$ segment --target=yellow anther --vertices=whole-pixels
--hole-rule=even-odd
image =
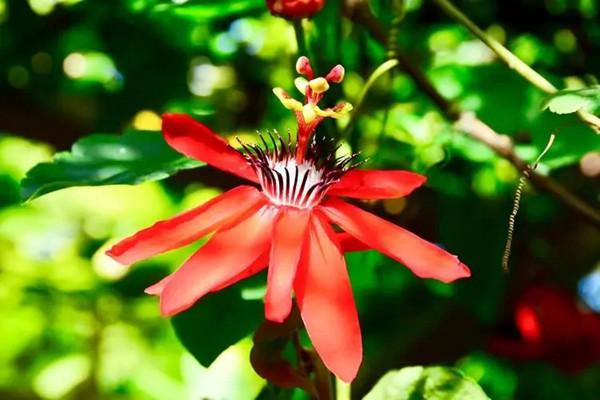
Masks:
[[[329,84],[325,78],[321,77],[312,80],[308,82],[308,84],[312,90],[316,93],[322,93],[328,90],[329,88]]]
[[[297,89],[304,95],[306,94],[306,89],[308,85],[308,82],[305,78],[299,77],[294,80],[294,83]]]
[[[318,116],[323,117],[336,118],[334,119],[340,118],[349,113],[354,107],[349,103],[341,103],[333,108],[329,108],[322,110],[317,107],[316,112]]]
[[[290,97],[283,89],[279,88],[273,88],[273,92],[277,97],[283,105],[287,109],[295,111],[299,111],[303,110],[303,104],[296,100]]]

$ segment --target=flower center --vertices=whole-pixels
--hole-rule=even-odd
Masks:
[[[326,152],[327,144],[326,140],[317,141],[314,136],[309,147],[305,159],[298,163],[296,156],[296,146],[292,144],[290,138],[286,143],[280,135],[276,133],[266,132],[273,146],[268,145],[261,133],[260,138],[263,143],[263,147],[253,144],[240,143],[245,151],[244,156],[256,172],[264,194],[276,205],[300,208],[311,208],[319,204],[330,186],[339,181],[342,175],[357,165],[354,161],[357,155],[342,157],[335,157],[336,149]]]
[[[268,169],[262,169],[258,171],[260,181],[264,194],[274,203],[278,205],[289,206],[300,208],[310,208],[319,203],[323,196],[325,191],[333,182],[329,182],[323,178],[323,171],[316,169],[315,166],[308,162],[304,162],[298,165],[295,160],[292,158],[281,161],[270,162]]]

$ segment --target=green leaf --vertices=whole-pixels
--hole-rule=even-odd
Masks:
[[[370,392],[365,396],[363,400],[411,400],[415,399],[432,400],[490,400],[484,392],[475,382],[456,369],[447,367],[431,367],[413,366],[389,372],[383,376]]]
[[[194,1],[192,0],[181,5],[173,4],[171,1],[154,6],[154,12],[170,12],[175,15],[196,20],[209,20],[225,18],[250,12],[261,9],[267,10],[263,0],[225,0],[227,1],[200,0]]]
[[[147,181],[164,179],[182,170],[200,167],[203,163],[185,157],[170,148],[160,133],[132,131],[122,135],[96,134],[78,140],[73,146],[70,152],[57,153],[51,162],[41,163],[32,168],[21,182],[23,200],[29,200],[54,191],[75,186],[93,186],[119,184],[137,184]]]
[[[185,347],[202,365],[207,367],[227,348],[250,334],[259,324],[263,319],[263,302],[242,300],[240,284],[206,296],[190,309],[177,315],[171,319],[177,336]]]
[[[568,114],[576,112],[580,110],[596,107],[600,105],[600,85],[581,89],[570,89],[558,91],[547,98],[542,109],[548,109],[552,112],[558,114]]]

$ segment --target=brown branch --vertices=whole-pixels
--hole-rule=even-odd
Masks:
[[[488,146],[498,154],[512,163],[519,171],[524,171],[528,169],[528,164],[516,155],[512,141],[508,136],[499,134],[472,113],[463,112],[455,124],[457,128],[471,137]],[[598,210],[589,205],[572,193],[566,188],[552,178],[541,175],[534,171],[530,171],[529,176],[530,181],[537,187],[555,196],[561,200],[563,204],[585,217],[591,222],[600,228],[600,214]]]
[[[434,0],[435,3],[448,15],[466,28],[496,54],[502,62],[534,86],[540,90],[548,94],[556,93],[558,90],[553,84],[532,68],[511,52],[498,41],[486,33],[448,0]],[[594,115],[582,110],[577,113],[581,120],[588,124],[590,127],[600,134],[600,119]]]
[[[427,95],[447,119],[455,122],[456,128],[476,140],[484,144],[514,165],[518,170],[525,171],[529,165],[515,153],[514,146],[510,137],[498,133],[472,113],[463,112],[458,105],[443,97],[430,81],[420,68],[413,64],[411,60],[398,49],[396,55],[400,66],[413,80],[420,90]],[[585,218],[596,226],[600,228],[600,211],[589,205],[552,178],[534,172],[530,173],[530,180],[536,187],[553,195],[561,201],[564,205]],[[372,13],[367,2],[363,0],[345,0],[345,16],[355,23],[366,28],[373,37],[385,45],[388,40],[387,35],[383,27]]]

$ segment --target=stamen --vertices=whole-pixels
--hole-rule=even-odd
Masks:
[[[277,131],[268,131],[264,134],[259,133],[260,141],[264,147],[254,144],[247,144],[236,138],[243,149],[245,158],[254,169],[257,175],[264,194],[275,204],[300,208],[312,208],[322,200],[330,186],[339,181],[342,175],[357,165],[356,158],[358,154],[342,157],[335,157],[339,146],[333,146],[333,139],[312,137],[305,159],[299,162],[296,157],[296,146],[292,144],[291,134],[288,130],[288,138],[287,143]],[[268,136],[268,142],[264,135]]]

